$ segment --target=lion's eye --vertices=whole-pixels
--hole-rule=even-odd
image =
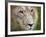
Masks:
[[[23,11],[18,11],[21,13],[23,13]]]
[[[33,9],[30,11],[33,12]]]

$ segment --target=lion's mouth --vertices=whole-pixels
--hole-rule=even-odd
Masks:
[[[27,30],[31,30],[33,25],[34,24],[27,24],[26,29]]]

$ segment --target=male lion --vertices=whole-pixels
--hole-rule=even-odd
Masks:
[[[37,17],[37,11],[36,7],[28,6],[11,6],[11,30],[16,30],[14,31],[21,30],[33,30],[33,28],[35,27],[35,23],[37,22],[38,15]]]

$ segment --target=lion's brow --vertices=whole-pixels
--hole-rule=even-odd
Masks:
[[[24,10],[26,10],[26,7],[20,7]]]

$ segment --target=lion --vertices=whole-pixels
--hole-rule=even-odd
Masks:
[[[37,11],[36,7],[30,6],[11,6],[11,30],[17,31],[20,30],[33,30],[33,28],[34,28],[37,21],[38,15],[37,16]],[[14,23],[13,24],[13,22],[14,22]],[[20,28],[20,29],[19,30],[19,28]]]

